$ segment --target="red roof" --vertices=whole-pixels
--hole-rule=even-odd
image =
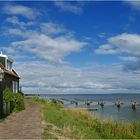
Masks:
[[[13,70],[8,70],[1,64],[0,63],[0,67],[4,72],[5,73],[11,76],[18,78],[20,78],[18,74],[12,69]]]

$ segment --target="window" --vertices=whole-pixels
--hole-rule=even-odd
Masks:
[[[14,93],[17,93],[18,91],[18,82],[16,81],[12,81],[12,89]]]
[[[18,90],[18,82],[15,82],[16,85],[15,86],[16,91],[15,91],[17,94]]]
[[[7,69],[10,70],[12,69],[12,64],[8,59],[7,61]]]

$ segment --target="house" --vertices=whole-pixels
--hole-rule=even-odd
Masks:
[[[12,67],[13,60],[9,57],[8,56],[1,53],[0,56],[0,72],[3,72],[3,76],[4,76],[2,81],[3,81],[3,88],[4,90],[7,86],[10,90],[11,88],[11,91],[15,93],[19,92],[19,81],[20,77],[17,73]]]
[[[19,81],[20,77],[12,67],[13,61],[11,58],[6,55],[5,55],[1,53],[0,56],[0,117],[2,117],[3,113],[3,92],[6,87],[8,87],[11,91],[15,93],[19,92]]]

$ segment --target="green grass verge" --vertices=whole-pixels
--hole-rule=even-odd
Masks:
[[[43,138],[50,139],[63,139],[67,138],[80,139],[135,139],[140,138],[140,122],[128,123],[124,122],[115,122],[107,120],[104,121],[99,119],[92,116],[89,112],[77,109],[64,109],[61,105],[57,104],[47,101],[41,100],[36,101],[39,102],[42,106],[44,120],[45,124],[44,129]]]

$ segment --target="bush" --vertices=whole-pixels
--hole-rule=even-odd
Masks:
[[[3,93],[4,102],[9,102],[13,104],[11,106],[13,111],[19,111],[24,109],[25,108],[24,105],[24,97],[19,93],[14,93],[8,88],[6,88]]]
[[[21,91],[19,91],[19,95],[20,93],[23,97],[24,95],[25,94]]]
[[[6,86],[6,88],[3,93],[3,96],[4,102],[11,102],[13,99],[13,95],[12,91],[8,88]]]
[[[41,98],[37,97],[39,96],[35,96],[33,97],[33,101],[35,101],[35,102],[44,104],[46,101],[45,99]]]
[[[24,99],[22,95],[18,93],[14,93],[13,96],[14,94],[13,99],[14,112],[15,111],[19,111],[25,109],[24,104]]]

